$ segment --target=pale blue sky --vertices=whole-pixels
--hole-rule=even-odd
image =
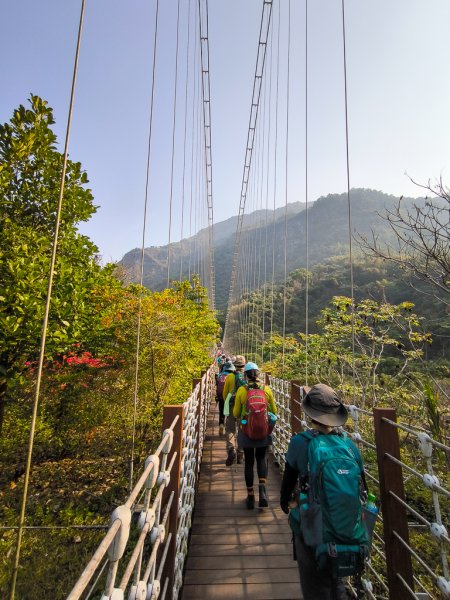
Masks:
[[[450,183],[450,35],[450,1],[441,0],[346,0],[349,139],[351,186],[375,188],[392,194],[420,195],[420,191],[409,182],[404,172],[421,182],[441,175]],[[141,245],[155,0],[87,0],[69,156],[82,163],[88,174],[99,211],[83,229],[97,244],[105,260],[118,259],[127,251]],[[216,222],[237,213],[238,208],[262,0],[209,0],[209,13],[214,211]],[[1,6],[0,65],[1,81],[0,122],[8,121],[15,106],[25,103],[30,92],[43,96],[54,109],[59,140],[62,145],[81,0],[5,0]],[[309,199],[346,189],[341,0],[309,0]],[[146,245],[167,244],[175,54],[176,0],[161,0],[150,203]],[[304,54],[304,0],[292,0],[288,201],[304,200],[304,107],[305,85]],[[180,55],[174,189],[174,216],[172,240],[179,239],[186,46],[189,0],[181,0]],[[283,159],[285,115],[287,14],[288,0],[281,0],[281,40],[279,161]],[[285,200],[282,174],[276,204],[283,205]],[[274,1],[274,24],[278,16],[278,1]],[[198,1],[191,0],[191,15]]]

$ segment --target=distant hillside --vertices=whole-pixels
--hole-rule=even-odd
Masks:
[[[347,194],[331,194],[317,200],[309,205],[308,212],[309,238],[309,259],[311,267],[331,257],[348,254],[348,221]],[[275,257],[275,281],[281,280],[284,275],[285,218],[283,206],[275,211],[275,222],[273,218],[273,211],[268,211],[267,220],[265,211],[258,211],[244,217],[242,241],[243,247],[260,248],[267,258],[266,278],[272,279],[272,257]],[[352,229],[354,236],[368,234],[373,229],[382,240],[390,239],[391,233],[385,221],[378,216],[387,208],[392,208],[399,198],[378,191],[366,189],[352,189],[351,193],[352,213]],[[216,304],[218,309],[223,309],[228,299],[237,216],[214,225],[215,266],[216,278]],[[305,205],[299,202],[288,205],[287,232],[287,272],[306,266],[305,232],[306,226]],[[167,275],[167,246],[145,248],[144,271],[144,286],[157,290],[165,287]],[[207,230],[202,230],[196,236],[171,245],[171,276],[175,279],[180,277],[180,268],[183,261],[181,277],[187,277],[189,269],[189,256],[191,256],[191,273],[196,264],[195,250],[208,234]],[[125,268],[130,281],[138,281],[141,250],[135,249],[125,255],[120,264]],[[419,201],[412,199],[404,199],[404,203]]]
[[[202,229],[196,235],[171,245],[171,278],[179,278],[182,264],[182,277],[188,277],[189,271],[196,272],[198,247],[208,242],[208,229]],[[167,245],[159,247],[147,247],[144,252],[144,285],[150,289],[161,290],[167,285],[167,256],[168,250]],[[238,217],[234,216],[226,220],[214,224],[214,245],[216,256],[216,267],[221,269],[224,262],[229,281],[232,266],[228,266],[229,258],[233,252]],[[282,219],[284,224],[285,207],[281,207],[273,211],[259,210],[243,217],[243,239],[251,230],[258,231],[266,222],[271,223]],[[137,248],[125,254],[119,263],[125,270],[129,281],[135,282],[139,281],[140,271],[141,250]],[[288,204],[287,211],[289,219],[304,210],[306,204],[299,202]]]

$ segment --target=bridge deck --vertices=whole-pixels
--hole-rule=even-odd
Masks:
[[[291,533],[287,521],[278,504],[280,484],[280,474],[271,457],[269,463],[268,492],[270,508],[249,510],[245,506],[246,489],[244,479],[243,465],[225,466],[225,438],[218,435],[218,417],[217,408],[213,407],[209,416],[193,524],[182,595],[182,600],[199,599],[217,600],[234,599],[280,600],[301,598],[299,579],[296,563],[292,557]],[[255,488],[257,500],[257,484]],[[257,480],[255,471],[255,485]]]

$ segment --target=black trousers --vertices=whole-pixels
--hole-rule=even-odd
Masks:
[[[254,463],[256,457],[257,473],[259,478],[267,478],[268,468],[267,455],[267,446],[256,448],[244,448],[245,466],[245,481],[247,487],[252,487],[254,478]]]
[[[303,539],[295,534],[294,538],[296,555],[300,577],[304,600],[350,600],[350,595],[348,594],[342,579],[333,580],[332,576],[325,573],[317,571],[314,550],[304,544]]]
[[[223,425],[225,420],[224,413],[224,402],[225,402],[222,397],[221,399],[220,396],[217,400],[219,408],[219,425]]]

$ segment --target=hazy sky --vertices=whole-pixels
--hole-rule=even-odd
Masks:
[[[410,183],[404,172],[420,182],[441,176],[450,183],[450,35],[450,4],[449,0],[345,0],[346,17],[350,175],[352,187],[368,187],[394,194],[419,195],[420,191]],[[88,174],[99,212],[81,228],[99,247],[105,260],[119,260],[125,252],[141,244],[148,130],[155,0],[87,0],[69,156],[81,162]],[[209,21],[214,209],[215,222],[238,213],[242,174],[262,4],[262,0],[209,0]],[[0,65],[2,88],[0,99],[0,122],[8,121],[14,108],[26,102],[30,92],[42,96],[53,106],[59,143],[63,145],[81,0],[4,0],[1,10]],[[341,0],[308,0],[308,38],[308,165],[309,199],[346,190],[345,135]],[[146,246],[167,244],[175,72],[177,0],[160,0],[160,9],[149,208]],[[288,172],[288,201],[304,200],[305,159],[305,0],[291,0],[291,18]],[[194,12],[198,0],[181,0],[173,196],[174,208],[172,241],[180,238],[187,33],[187,24],[191,24],[190,77],[188,91],[187,149],[191,148],[194,38]],[[288,0],[274,0],[274,26],[281,9],[279,76],[279,161],[285,148]],[[274,116],[275,51],[267,64],[272,64],[272,136]],[[284,205],[285,191],[282,174],[275,204]],[[189,233],[185,218],[184,234]]]

